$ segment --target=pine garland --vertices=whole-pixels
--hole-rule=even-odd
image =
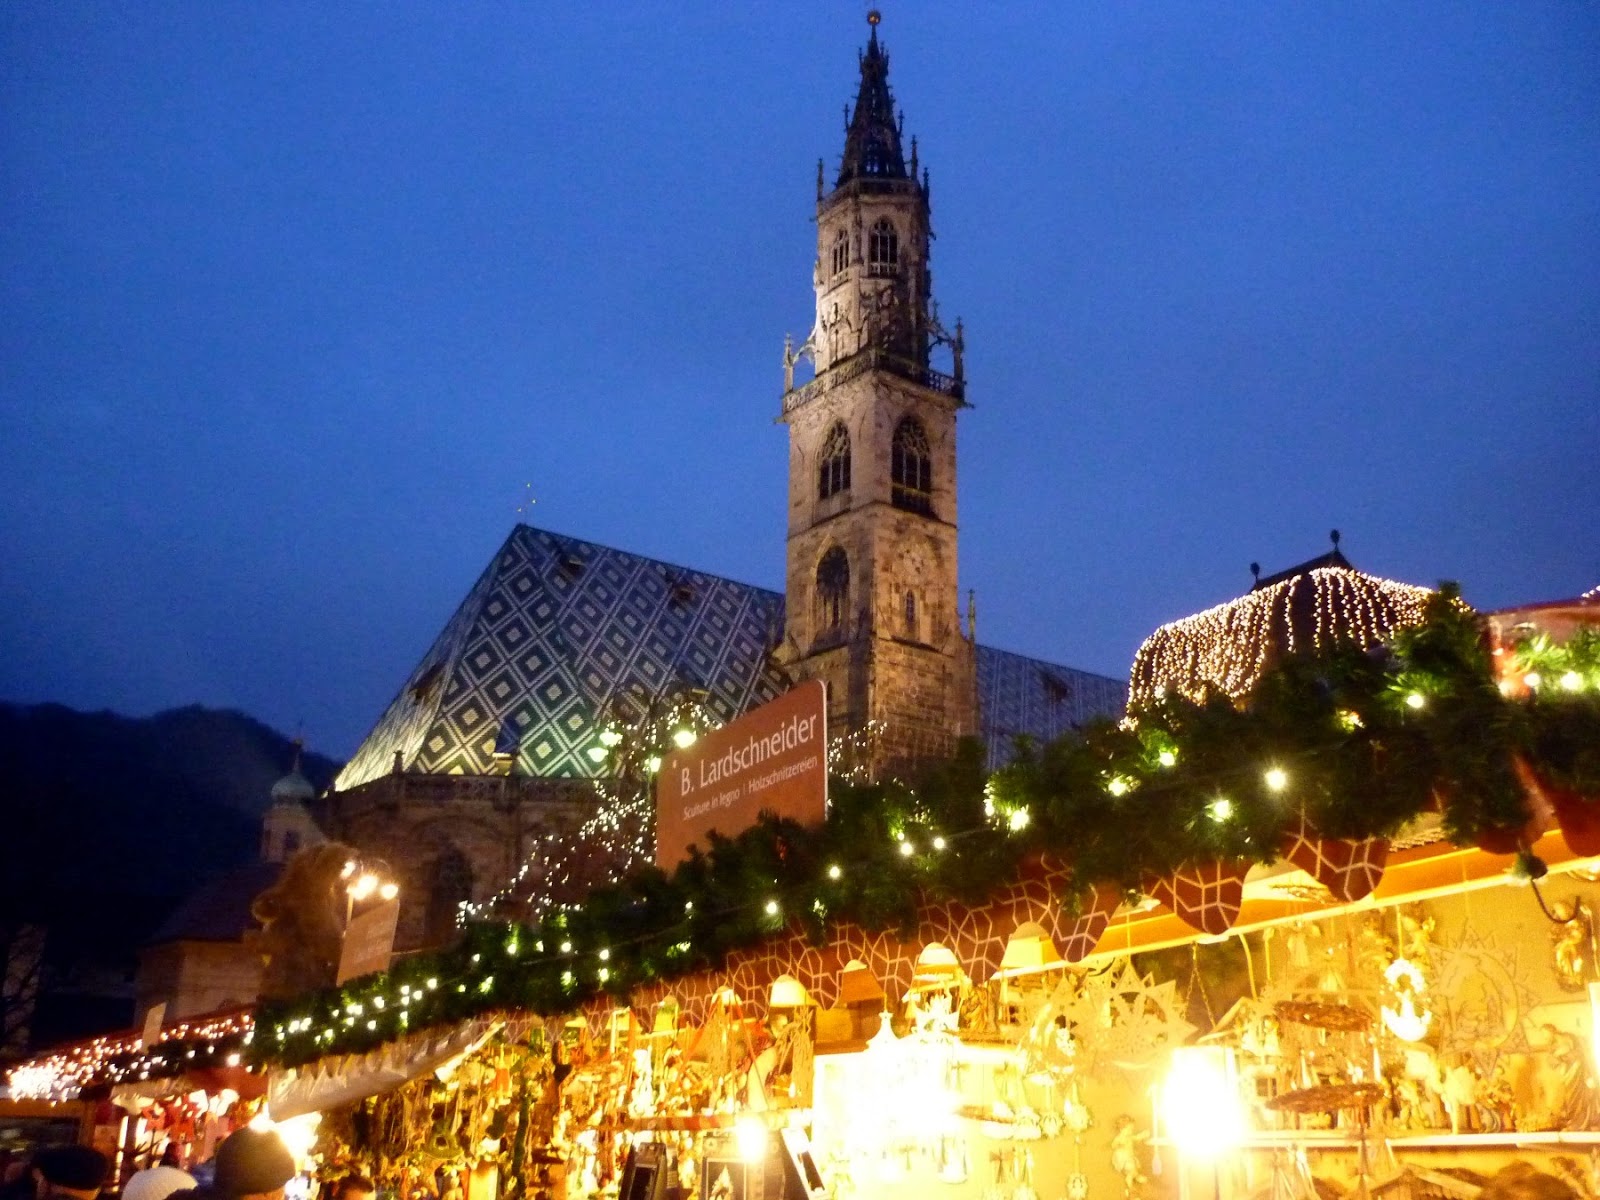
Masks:
[[[1536,773],[1588,797],[1600,797],[1600,636],[1582,635],[1559,647],[1537,639],[1511,648],[1516,671],[1539,682],[1528,697],[1503,693],[1479,619],[1445,586],[1429,603],[1425,620],[1375,650],[1342,643],[1286,659],[1268,672],[1247,700],[1164,698],[1123,725],[1104,723],[1043,745],[1022,739],[1012,763],[986,779],[981,746],[974,742],[911,785],[833,783],[830,819],[818,830],[767,818],[733,839],[717,836],[670,875],[649,866],[532,926],[478,921],[449,949],[406,959],[389,972],[262,1010],[252,1050],[263,1061],[294,1065],[330,1053],[362,1052],[405,1033],[499,1009],[568,1013],[599,993],[624,998],[635,987],[720,967],[729,953],[796,926],[820,942],[837,922],[910,934],[920,897],[978,902],[1015,877],[1024,858],[1045,851],[1069,864],[1068,903],[1098,883],[1136,894],[1147,881],[1190,863],[1225,860],[1270,863],[1303,811],[1325,837],[1389,836],[1426,811],[1440,809],[1449,838],[1460,844],[1527,822],[1526,802],[1512,762],[1520,755]]]

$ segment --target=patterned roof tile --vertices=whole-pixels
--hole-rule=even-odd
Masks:
[[[707,689],[707,708],[725,720],[782,693],[785,680],[767,659],[782,634],[784,598],[775,592],[519,524],[512,533],[336,781],[336,790],[350,789],[392,772],[397,752],[405,769],[422,773],[489,774],[497,751],[514,755],[516,773],[544,777],[592,777],[597,770],[586,754],[604,726],[661,689],[680,682]],[[1120,681],[980,646],[977,665],[981,717],[994,765],[1004,760],[1016,734],[1050,738],[1094,716],[1121,714],[1127,689]]]

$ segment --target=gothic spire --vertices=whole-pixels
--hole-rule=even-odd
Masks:
[[[887,78],[889,61],[875,34],[882,16],[875,10],[868,14],[870,32],[868,48],[860,57],[861,79],[857,99],[848,125],[844,152],[836,188],[860,178],[907,179],[908,175],[902,151],[901,134],[895,115]]]

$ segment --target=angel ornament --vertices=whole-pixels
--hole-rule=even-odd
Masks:
[[[1148,1140],[1148,1134],[1136,1128],[1134,1118],[1127,1114],[1122,1114],[1116,1120],[1113,1127],[1114,1131],[1110,1144],[1110,1160],[1112,1169],[1123,1179],[1124,1195],[1128,1200],[1132,1200],[1139,1195],[1140,1187],[1148,1181],[1140,1161],[1138,1147],[1141,1142]]]

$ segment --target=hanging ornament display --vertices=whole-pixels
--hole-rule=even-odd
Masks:
[[[1159,983],[1138,973],[1125,959],[1103,973],[1082,976],[1067,996],[1053,997],[1034,1026],[1054,1025],[1057,1014],[1064,1016],[1077,1071],[1090,1075],[1105,1067],[1138,1070],[1153,1067],[1168,1049],[1183,1044],[1196,1028],[1186,1020],[1174,979]]]

